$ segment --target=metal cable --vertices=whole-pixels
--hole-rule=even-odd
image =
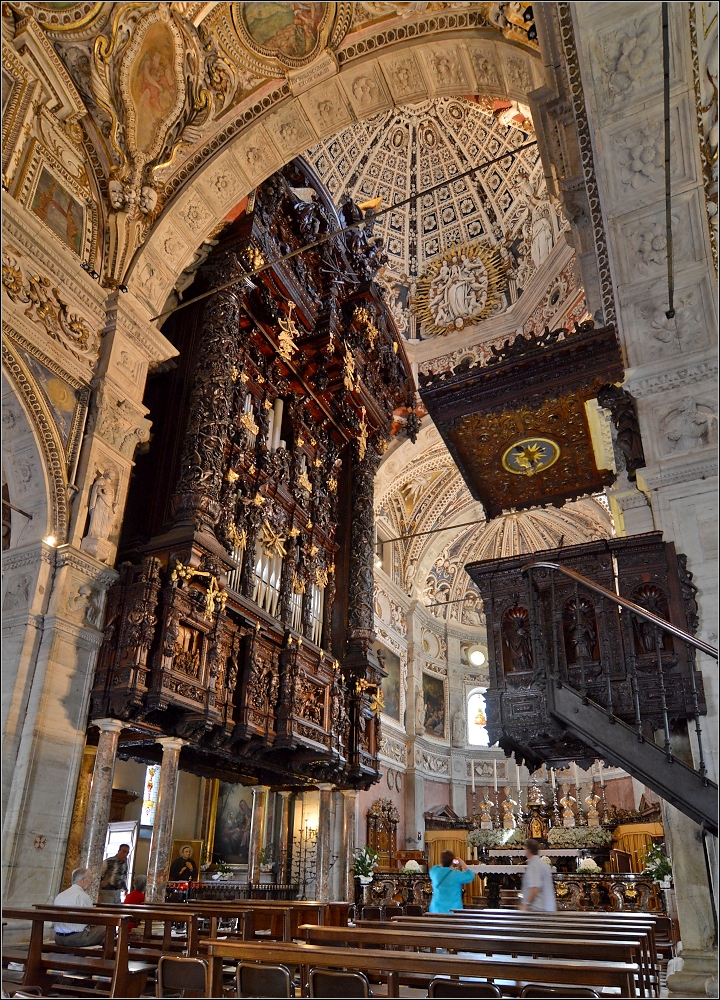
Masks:
[[[665,173],[665,199],[666,233],[668,300],[668,309],[666,313],[666,318],[673,319],[675,315],[674,304],[674,275],[672,225],[671,196],[671,165],[670,160],[671,138],[670,115],[670,54],[669,31],[669,2],[662,2],[663,71],[664,75],[664,133],[665,155],[664,167]]]

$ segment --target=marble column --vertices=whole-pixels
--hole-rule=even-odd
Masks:
[[[156,741],[162,745],[163,751],[154,823],[152,833],[148,865],[148,879],[146,893],[146,903],[159,903],[164,902],[170,867],[174,818],[178,779],[180,753],[184,742],[178,738],[164,737]]]
[[[329,880],[331,860],[331,829],[332,813],[331,809],[333,785],[329,783],[318,783],[319,801],[318,830],[316,852],[316,885],[315,898],[320,901],[327,901],[329,897]]]
[[[62,882],[62,890],[70,886],[72,871],[79,867],[80,859],[80,853],[86,820],[88,805],[93,779],[93,773],[97,750],[95,746],[85,745],[76,790]]]
[[[278,881],[282,884],[288,884],[291,878],[292,864],[291,850],[292,836],[291,824],[292,820],[292,792],[281,789],[278,794],[282,803],[280,813],[280,829],[278,859]]]
[[[78,867],[86,867],[91,871],[92,882],[88,892],[93,899],[97,898],[110,812],[114,768],[120,732],[123,728],[123,722],[111,719],[99,719],[91,723],[101,729],[94,764],[90,793],[88,799],[85,826],[80,850]]]
[[[248,882],[257,883],[260,879],[260,856],[264,843],[268,806],[269,790],[267,786],[258,785],[252,788],[252,809],[249,842],[248,869]]]
[[[340,885],[340,899],[352,903],[355,898],[355,879],[352,871],[357,840],[359,793],[357,789],[347,789],[342,791],[343,803],[342,846],[343,850],[339,860],[342,865]]]

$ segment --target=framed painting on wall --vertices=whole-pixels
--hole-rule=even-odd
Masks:
[[[425,733],[439,739],[446,739],[445,683],[443,678],[423,671],[423,680],[424,722]]]
[[[383,713],[398,722],[402,722],[401,715],[401,685],[402,681],[400,656],[382,644],[378,649],[387,677],[383,678],[381,685],[384,702]]]
[[[220,782],[213,842],[213,861],[223,861],[229,864],[247,865],[248,859],[252,802],[251,787],[235,783]]]
[[[172,845],[169,881],[174,882],[195,882],[199,881],[200,866],[202,862],[202,856],[203,840],[174,840]]]
[[[30,210],[57,236],[78,255],[82,255],[85,232],[85,207],[47,167],[42,166],[30,205]]]

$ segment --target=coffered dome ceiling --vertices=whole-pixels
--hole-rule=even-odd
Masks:
[[[484,522],[482,505],[473,500],[456,466],[429,419],[421,431],[416,446],[406,441],[393,446],[381,465],[376,484],[376,516],[380,538],[412,537],[392,544],[392,559],[387,560],[393,580],[409,594],[427,604],[449,601],[448,618],[470,626],[483,624],[482,606],[477,589],[463,569],[468,562],[536,552],[562,545],[569,546],[609,537],[614,533],[605,496],[589,497],[565,505],[506,514]],[[440,606],[431,610],[443,618],[446,611]]]
[[[529,110],[514,102],[486,98],[460,99],[443,97],[393,109],[357,122],[309,149],[306,156],[337,201],[346,193],[360,203],[382,197],[382,209],[420,193],[418,200],[380,217],[374,231],[383,238],[388,261],[382,277],[402,333],[409,339],[427,339],[449,331],[488,336],[488,319],[513,311],[523,295],[523,318],[530,307],[542,301],[564,268],[566,274],[549,312],[541,318],[540,326],[579,305],[582,293],[567,266],[569,254],[563,235],[569,226],[547,194],[537,146],[532,146],[469,177],[452,180],[477,164],[517,149],[535,138]],[[428,289],[422,280],[437,275],[444,259],[449,265]],[[421,193],[446,180],[448,184],[426,194]],[[441,277],[450,291],[444,297]]]

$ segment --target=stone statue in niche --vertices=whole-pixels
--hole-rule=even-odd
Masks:
[[[560,804],[562,807],[562,817],[563,827],[570,828],[574,828],[576,824],[575,812],[573,807],[576,802],[575,797],[570,794],[570,785],[566,783],[562,785],[562,789],[563,795],[560,799]]]
[[[118,477],[114,470],[107,469],[98,471],[91,488],[88,508],[90,517],[88,531],[81,543],[81,548],[101,561],[106,561],[112,555],[113,547],[109,539],[114,524],[117,507]]]
[[[452,725],[452,742],[454,746],[461,747],[465,745],[465,719],[463,711],[458,709],[453,716]]]
[[[594,610],[592,603],[589,599],[581,597],[576,605],[575,599],[571,599],[565,606],[564,615],[567,631],[567,653],[568,663],[572,664],[594,660],[597,633]]]
[[[425,722],[425,717],[426,711],[423,693],[420,689],[416,694],[415,709],[415,721],[416,733],[421,734],[424,732]]]

